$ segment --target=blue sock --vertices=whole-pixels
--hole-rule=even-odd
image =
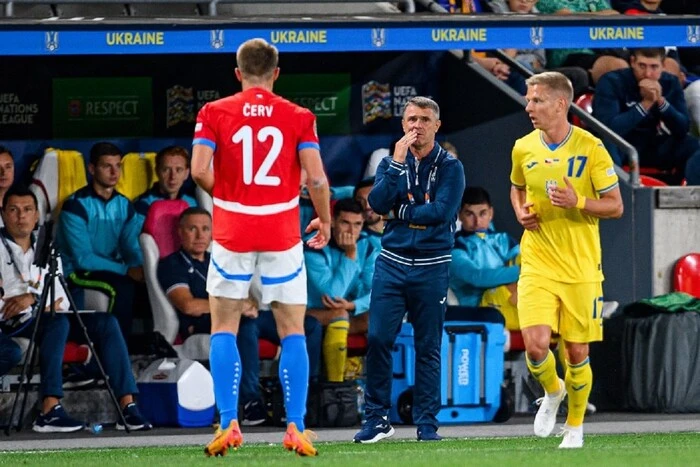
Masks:
[[[284,400],[288,424],[294,422],[300,431],[304,431],[304,418],[306,410],[306,403],[308,390],[309,370],[309,364],[306,346],[306,339],[304,335],[295,334],[286,336],[281,342],[282,349],[279,364],[279,376],[285,398]]]
[[[233,420],[237,420],[238,396],[241,373],[241,363],[236,341],[236,334],[221,332],[211,335],[210,341],[210,368],[214,384],[215,399],[220,415],[220,427],[225,430]]]

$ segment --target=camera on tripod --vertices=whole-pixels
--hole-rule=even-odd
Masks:
[[[52,251],[56,254],[53,235],[54,225],[53,221],[47,221],[43,224],[39,225],[37,232],[34,248],[35,253],[33,265],[43,269],[49,265],[49,261]]]

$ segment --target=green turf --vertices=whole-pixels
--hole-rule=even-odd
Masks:
[[[145,465],[150,467],[204,465],[287,466],[291,464],[341,467],[346,466],[429,466],[433,467],[474,465],[479,466],[528,466],[549,467],[555,465],[597,467],[616,465],[647,466],[696,465],[700,456],[700,433],[673,433],[668,434],[620,435],[587,435],[585,448],[577,450],[558,450],[557,446],[560,440],[554,437],[546,439],[528,438],[502,438],[447,440],[437,443],[418,443],[414,441],[385,441],[372,445],[360,445],[349,443],[317,443],[321,455],[316,458],[299,458],[276,445],[250,444],[222,458],[205,458],[201,447],[86,449],[56,451],[0,452],[0,464],[17,466],[30,465],[72,466]]]

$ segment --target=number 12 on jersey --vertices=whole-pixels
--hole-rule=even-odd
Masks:
[[[269,171],[278,157],[283,146],[283,135],[280,129],[276,127],[270,126],[263,127],[254,136],[254,130],[250,126],[244,125],[231,137],[234,144],[242,143],[243,180],[246,185],[253,184],[263,186],[278,186],[282,183],[279,177],[269,175]],[[258,142],[263,143],[272,137],[272,144],[269,150],[265,156],[262,163],[253,176],[253,158],[254,137]]]

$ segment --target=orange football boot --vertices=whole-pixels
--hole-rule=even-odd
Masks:
[[[300,456],[318,456],[318,450],[313,445],[311,441],[316,439],[316,434],[312,431],[306,430],[302,433],[297,429],[296,424],[292,422],[288,426],[283,441],[283,447],[290,451],[295,451]]]
[[[207,457],[216,456],[225,456],[230,448],[237,449],[243,444],[243,438],[238,423],[235,419],[229,425],[227,429],[222,431],[220,427],[216,430],[213,440],[203,449]]]

